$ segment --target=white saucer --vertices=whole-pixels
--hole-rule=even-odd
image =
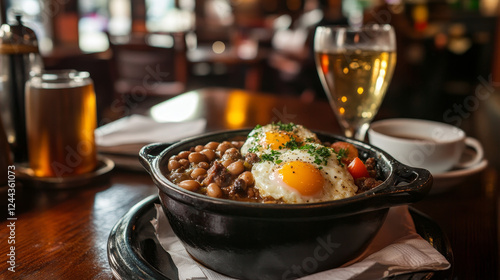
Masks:
[[[468,168],[451,170],[447,172],[437,174],[433,174],[433,185],[431,189],[430,194],[436,194],[441,193],[447,191],[452,187],[462,182],[469,176],[477,173],[483,170],[487,167],[488,163],[487,159],[483,159],[482,161]]]

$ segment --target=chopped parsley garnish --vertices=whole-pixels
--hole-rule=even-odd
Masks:
[[[272,125],[277,126],[280,130],[290,132],[294,130],[296,126],[294,123],[291,123],[285,124],[280,121],[276,123],[273,122]]]
[[[316,142],[315,139],[316,138],[310,137],[308,138],[307,139],[306,137],[305,142]]]
[[[307,150],[307,151],[310,155],[314,157],[314,163],[318,164],[319,165],[326,165],[330,156],[331,156],[331,149],[323,146],[321,147],[317,147],[313,145],[309,144],[307,144],[299,148],[302,150]]]
[[[256,145],[252,147],[249,149],[249,152],[254,153],[259,151],[262,147],[261,145]]]
[[[252,133],[248,136],[251,137],[252,137],[256,139],[259,139],[259,134],[261,133],[257,131],[263,127],[259,124],[257,125],[256,125],[252,131]]]
[[[275,150],[271,150],[271,152],[267,154],[262,154],[261,156],[261,160],[275,162],[273,163],[279,164],[283,161],[278,159],[281,154],[281,153]]]
[[[284,148],[287,148],[292,150],[297,149],[304,143],[297,141],[297,140],[294,136],[290,136],[290,141],[289,141],[284,144]]]
[[[337,159],[338,161],[343,168],[344,164],[342,161],[343,158],[347,158],[349,152],[348,149],[341,148],[337,153]]]

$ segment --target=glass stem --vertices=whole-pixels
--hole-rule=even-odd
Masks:
[[[366,133],[369,127],[369,123],[365,123],[360,126],[355,128],[353,127],[345,127],[344,130],[344,135],[348,138],[353,138],[357,140],[362,141],[364,142],[365,140]]]
[[[357,140],[362,141],[364,142],[365,140],[366,134],[369,128],[369,123],[364,123],[360,127],[359,126],[355,132],[354,138]]]

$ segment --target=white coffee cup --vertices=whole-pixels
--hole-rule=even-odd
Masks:
[[[423,168],[428,170],[433,174],[437,174],[445,172],[453,168],[468,168],[480,162],[483,158],[484,153],[481,145],[478,140],[471,137],[467,137],[464,131],[454,126],[448,124],[426,120],[410,119],[387,119],[372,123],[368,131],[369,140],[371,144],[387,152],[402,163],[410,166]],[[473,157],[465,161],[461,159],[466,146],[473,148],[476,152]]]

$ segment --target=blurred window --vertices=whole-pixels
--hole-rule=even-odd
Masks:
[[[87,52],[95,52],[104,51],[109,48],[109,43],[105,32],[108,30],[109,17],[108,0],[87,0],[85,1],[78,1],[78,5],[80,16],[78,24],[79,40],[79,46],[82,51]]]
[[[179,32],[191,30],[193,28],[195,20],[194,9],[194,0],[187,0],[179,1],[179,7],[175,6],[176,0],[146,0],[146,27],[149,32]]]
[[[131,4],[130,0],[109,0],[109,17],[110,15],[108,26],[108,32],[112,35],[117,36],[130,34],[131,30],[132,21],[131,16],[132,14],[131,9]]]

